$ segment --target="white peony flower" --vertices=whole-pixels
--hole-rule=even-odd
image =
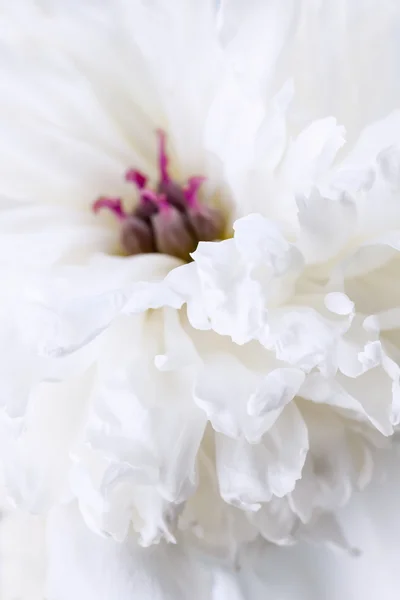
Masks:
[[[1,303],[1,452],[8,495],[24,510],[45,514],[56,505],[71,503],[70,511],[97,534],[146,546],[159,543],[159,552],[179,568],[199,551],[238,564],[242,546],[261,538],[279,545],[302,539],[322,539],[348,547],[332,511],[345,504],[354,490],[370,482],[375,447],[383,446],[399,422],[400,295],[397,284],[400,242],[400,112],[391,112],[399,96],[389,62],[395,63],[389,24],[399,23],[399,9],[392,8],[367,25],[387,34],[380,58],[390,72],[381,74],[382,94],[370,101],[370,71],[364,75],[354,52],[341,56],[346,33],[335,14],[320,15],[317,2],[248,2],[226,2],[217,12],[212,2],[112,1],[102,6],[98,3],[27,2],[9,9],[1,30],[2,45],[0,166],[3,209],[0,214],[4,290]],[[162,592],[162,584],[153,598],[186,598],[179,587]],[[349,81],[366,106],[350,110]],[[319,65],[312,44],[333,61]],[[339,34],[334,40],[317,37],[331,28]],[[322,93],[333,78],[336,97]],[[359,7],[356,18],[370,17],[370,9]],[[208,583],[203,581],[198,598],[207,597]],[[347,2],[342,1],[351,22],[355,17]],[[150,574],[159,567],[145,563]]]

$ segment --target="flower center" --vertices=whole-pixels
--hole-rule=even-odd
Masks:
[[[190,261],[190,253],[195,250],[199,241],[212,241],[222,238],[224,230],[224,220],[221,212],[201,203],[198,197],[200,188],[205,179],[201,176],[191,176],[183,186],[171,179],[168,170],[168,158],[166,150],[166,134],[162,131],[158,131],[158,154],[159,180],[156,191],[148,187],[148,177],[135,169],[128,170],[125,177],[127,181],[133,183],[139,191],[139,203],[132,212],[127,212],[124,208],[121,198],[100,197],[93,205],[94,213],[104,208],[112,211],[121,223],[120,239],[124,252],[129,255],[144,253],[163,253]]]

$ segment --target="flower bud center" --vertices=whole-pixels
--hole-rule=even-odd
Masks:
[[[175,256],[183,260],[190,260],[190,255],[196,248],[199,241],[213,241],[222,238],[224,231],[224,220],[221,212],[200,202],[198,197],[200,188],[206,178],[199,176],[190,177],[184,186],[170,178],[168,167],[168,158],[166,150],[166,137],[164,132],[158,131],[159,144],[158,157],[159,179],[156,191],[148,186],[148,177],[135,169],[128,170],[125,177],[127,181],[133,183],[139,192],[139,203],[132,212],[125,211],[121,198],[111,198],[101,197],[94,203],[92,208],[96,213],[101,209],[107,209],[114,213],[121,224],[120,242],[124,253],[129,255],[158,252]]]

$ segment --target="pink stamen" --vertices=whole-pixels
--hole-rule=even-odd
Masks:
[[[158,156],[160,175],[162,183],[169,183],[170,179],[168,172],[168,159],[166,149],[166,133],[162,130],[157,130],[157,133],[159,141],[159,149]]]
[[[168,203],[167,196],[164,194],[159,194],[157,198],[157,202],[160,212],[165,212],[170,210],[172,206]]]
[[[199,191],[206,178],[202,176],[189,177],[184,186],[171,178],[168,172],[167,136],[163,130],[158,130],[158,181],[154,182],[156,189],[151,189],[148,178],[144,173],[133,168],[126,171],[124,180],[134,184],[138,191],[139,201],[133,209],[126,212],[121,198],[101,197],[91,207],[96,214],[102,209],[110,210],[120,222],[120,239],[121,247],[127,255],[158,252],[188,260],[200,240],[213,241],[223,237],[224,229],[223,217],[219,211],[201,203]]]
[[[204,182],[206,178],[202,176],[193,176],[188,179],[187,184],[183,190],[184,195],[188,205],[193,207],[197,204],[198,200],[198,193],[201,186]]]
[[[148,189],[144,189],[141,193],[140,197],[142,201],[152,202],[158,205],[160,196],[154,190]]]
[[[141,198],[142,200],[156,204],[160,211],[164,211],[170,208],[170,203],[169,205],[168,199],[166,195],[162,193],[158,193],[153,190],[149,189],[144,189],[141,194]]]
[[[133,169],[129,169],[126,174],[125,177],[126,181],[130,182],[136,185],[136,187],[140,190],[144,189],[147,183],[147,178],[144,174],[137,170]]]
[[[92,208],[95,213],[99,212],[101,209],[105,208],[109,210],[115,214],[119,220],[124,220],[127,216],[127,214],[122,206],[122,202],[120,198],[110,198],[102,197],[93,203]]]

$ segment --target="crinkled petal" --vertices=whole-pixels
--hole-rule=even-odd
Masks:
[[[250,444],[243,440],[233,440],[221,435],[216,437],[218,478],[221,494],[226,501],[246,510],[256,510],[260,508],[260,503],[270,500],[272,496],[283,497],[293,490],[297,481],[300,477],[308,449],[308,440],[307,427],[294,403],[290,403],[259,444]]]
[[[238,360],[228,354],[211,354],[206,359],[203,367],[198,373],[194,389],[195,402],[204,410],[213,427],[217,431],[234,438],[244,437],[248,442],[253,443],[260,441],[262,436],[274,423],[281,413],[285,406],[291,402],[304,381],[304,374],[301,370],[288,368],[276,369],[272,367],[269,373],[258,373],[250,370]]]

